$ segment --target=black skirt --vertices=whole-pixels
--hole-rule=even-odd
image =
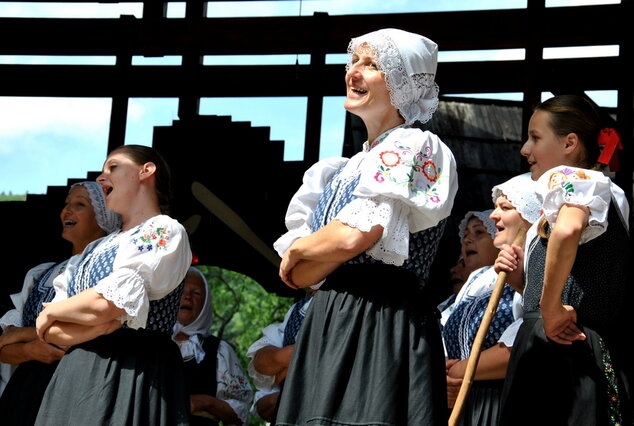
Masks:
[[[617,424],[632,425],[628,378],[611,355],[609,348],[596,331],[578,324],[586,335],[586,340],[574,342],[570,345],[557,344],[546,337],[543,328],[543,321],[537,313],[526,314],[515,341],[510,360],[501,400],[500,425],[514,426],[543,424],[564,425],[610,425]]]
[[[109,335],[103,336],[72,348],[61,360],[45,392],[35,424],[44,426],[61,425],[155,425],[168,426],[188,424],[189,411],[189,399],[183,377],[183,362],[177,346],[166,334],[146,330],[120,329]]]
[[[42,398],[52,376],[57,366],[58,361],[48,364],[37,361],[28,361],[17,366],[2,394],[0,398],[0,424],[4,426],[31,426],[34,424]]]
[[[281,396],[276,425],[337,425],[344,424],[367,425],[446,425],[447,396],[443,347],[435,310],[429,304],[420,288],[418,278],[403,269],[391,265],[344,265],[329,277],[326,283],[317,293],[303,322]]]

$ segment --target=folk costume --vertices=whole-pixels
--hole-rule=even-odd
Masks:
[[[435,134],[409,126],[415,121],[427,122],[436,108],[438,88],[434,81],[437,45],[423,36],[388,28],[351,40],[349,54],[365,42],[374,50],[378,68],[384,73],[392,104],[398,109],[405,123],[364,144],[362,151],[349,159],[335,159],[319,162],[305,173],[303,185],[292,199],[287,215],[288,233],[274,245],[281,255],[294,239],[306,231],[314,232],[335,219],[364,232],[379,224],[384,230],[382,237],[365,252],[339,266],[321,285],[303,322],[281,396],[276,424],[280,425],[315,424],[328,425],[351,424],[376,424],[389,425],[445,423],[446,391],[442,345],[435,308],[424,289],[457,189],[454,155]]]
[[[622,190],[600,172],[565,166],[560,166],[545,172],[538,181],[538,189],[543,202],[543,215],[547,222],[547,231],[555,225],[559,209],[565,204],[583,206],[589,210],[588,226],[583,231],[574,264],[563,289],[562,304],[573,306],[577,314],[577,325],[586,336],[585,340],[562,346],[550,340],[545,335],[539,305],[543,287],[544,271],[548,238],[538,236],[535,225],[528,232],[525,254],[525,287],[523,297],[524,320],[519,330],[512,352],[502,398],[501,425],[557,424],[564,425],[599,425],[632,424],[631,386],[633,377],[627,337],[631,333],[632,321],[628,306],[632,294],[631,249],[628,233],[629,206]]]
[[[183,425],[188,423],[189,405],[183,377],[183,364],[178,348],[171,339],[183,287],[182,281],[191,262],[191,252],[185,230],[177,221],[165,215],[157,215],[126,231],[117,231],[98,241],[90,244],[82,254],[71,258],[64,273],[55,279],[56,301],[75,295],[88,288],[93,288],[106,299],[125,311],[120,320],[125,325],[112,333],[72,347],[61,360],[46,390],[35,425],[96,424],[130,424]]]

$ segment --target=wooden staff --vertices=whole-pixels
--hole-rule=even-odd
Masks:
[[[472,384],[479,359],[481,348],[497,309],[504,287],[506,280],[506,271],[500,271],[497,279],[484,315],[473,343],[464,377],[454,406],[449,421],[449,426],[456,426],[459,421]],[[512,245],[523,246],[526,230],[522,226],[518,231]]]

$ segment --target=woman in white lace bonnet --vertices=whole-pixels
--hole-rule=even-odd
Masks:
[[[513,343],[522,320],[521,297],[508,283],[504,288],[497,309],[485,338],[474,378],[466,404],[462,411],[461,422],[462,426],[496,424],[500,406],[500,397]],[[484,266],[473,271],[457,296],[454,305],[442,312],[443,335],[447,356],[448,407],[453,407],[463,379],[473,343],[480,324],[488,306],[489,300],[498,275],[493,266],[496,260],[495,255],[493,259],[489,258]],[[530,177],[530,172],[515,177],[492,188],[492,197],[495,209],[489,211],[488,223],[493,225],[493,234],[489,244],[497,249],[512,243],[520,227],[527,229],[539,218],[541,203],[534,189],[534,183]]]
[[[363,119],[369,137],[361,151],[352,157],[322,160],[307,171],[302,185],[291,201],[286,216],[287,232],[276,241],[275,248],[282,257],[279,277],[292,288],[321,285],[304,320],[280,398],[276,424],[308,424],[317,420],[322,424],[437,424],[446,422],[446,390],[442,343],[431,297],[426,294],[425,285],[457,188],[454,155],[436,135],[413,127],[413,123],[429,121],[438,104],[438,87],[434,81],[437,62],[437,45],[426,37],[397,29],[383,29],[352,39],[348,47],[349,57],[345,79],[347,90],[344,108]]]

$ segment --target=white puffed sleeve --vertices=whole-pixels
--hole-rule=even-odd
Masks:
[[[253,399],[253,391],[246,376],[241,367],[240,362],[234,350],[226,342],[221,340],[219,343],[217,355],[217,388],[216,397],[228,403],[236,414],[241,420],[242,424],[246,424],[249,410],[249,406]]]
[[[126,314],[120,319],[127,322],[128,327],[135,329],[145,327],[149,310],[149,301],[161,299],[177,287],[186,275],[192,256],[186,231],[182,225],[168,216],[160,215],[152,218],[135,228],[117,236],[118,250],[113,265],[112,273],[97,283],[94,289],[106,299],[111,301],[118,307],[125,310]]]
[[[10,296],[15,308],[8,311],[0,318],[0,326],[4,332],[9,326],[22,327],[22,314],[24,305],[32,288],[33,288],[42,275],[52,267],[56,263],[48,262],[36,266],[32,268],[26,273],[21,292],[12,294]]]
[[[617,186],[611,182],[609,178],[599,171],[590,170],[566,166],[558,166],[544,173],[538,181],[538,189],[543,200],[543,214],[551,227],[556,226],[556,222],[560,208],[565,204],[587,207],[589,213],[588,224],[582,234],[580,244],[585,243],[603,234],[607,228],[608,224],[607,220],[610,203],[613,195],[622,214],[629,214],[629,207],[624,196],[618,196],[624,192]]]
[[[257,389],[268,391],[279,388],[275,384],[275,376],[262,374],[256,370],[253,361],[258,350],[268,346],[274,346],[280,348],[283,346],[284,331],[289,318],[293,309],[294,305],[289,308],[282,323],[278,323],[270,324],[262,330],[263,336],[252,344],[247,351],[247,355],[250,359],[247,369],[248,373],[253,379],[254,384]]]
[[[456,192],[458,187],[455,160],[451,151],[437,136],[427,131],[411,128],[393,130],[386,139],[366,153],[360,164],[361,172],[359,183],[353,193],[357,198],[344,207],[337,215],[337,220],[366,232],[375,225],[381,225],[384,230],[382,237],[367,253],[371,256],[386,263],[401,265],[409,253],[408,243],[410,234],[435,226],[450,214]]]
[[[319,161],[308,169],[304,174],[302,184],[291,200],[288,207],[285,218],[285,223],[288,231],[279,238],[274,244],[274,248],[281,258],[296,239],[312,234],[311,226],[313,213],[321,195],[327,183],[339,168],[343,166],[349,159],[341,157],[334,157]]]

